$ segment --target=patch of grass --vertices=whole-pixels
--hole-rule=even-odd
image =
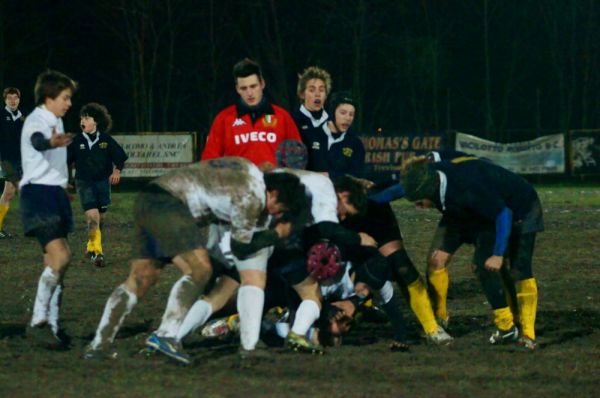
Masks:
[[[450,331],[457,338],[450,347],[440,347],[418,344],[408,353],[389,353],[386,343],[391,334],[389,325],[363,322],[356,325],[340,348],[330,348],[322,358],[296,354],[273,348],[270,360],[247,369],[237,367],[236,343],[206,344],[197,336],[190,348],[196,364],[188,368],[178,367],[161,357],[145,357],[138,354],[149,331],[158,326],[171,285],[180,275],[172,266],[164,270],[160,281],[139,304],[127,319],[116,340],[121,358],[113,362],[89,363],[80,359],[83,349],[92,337],[108,295],[127,275],[133,228],[131,213],[135,193],[115,193],[103,236],[108,268],[96,269],[83,257],[87,235],[81,209],[76,199],[73,204],[77,230],[69,239],[74,260],[66,278],[62,318],[64,325],[73,338],[74,346],[70,351],[59,353],[45,351],[32,346],[23,334],[28,321],[42,264],[41,251],[36,241],[17,235],[14,240],[0,242],[0,396],[5,397],[137,397],[160,396],[194,397],[265,396],[389,396],[464,397],[468,396],[521,397],[596,396],[600,371],[600,270],[598,256],[600,245],[600,189],[592,187],[567,187],[545,186],[538,190],[545,210],[546,231],[538,235],[533,269],[539,283],[538,338],[540,349],[532,353],[520,352],[509,346],[493,347],[486,342],[493,328],[489,308],[470,267],[472,248],[464,247],[457,252],[450,269],[451,285],[449,295]],[[423,271],[428,247],[440,215],[434,211],[419,211],[406,201],[397,201],[394,206],[410,254],[418,268]],[[14,232],[22,231],[16,204],[7,217],[6,228]],[[418,340],[418,327],[405,302],[405,313]]]

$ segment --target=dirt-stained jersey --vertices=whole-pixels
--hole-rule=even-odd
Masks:
[[[235,157],[225,157],[208,160],[182,168],[177,169],[157,178],[153,182],[184,202],[188,207],[193,217],[206,223],[225,222],[230,224],[232,238],[239,242],[249,243],[256,228],[262,228],[266,226],[267,217],[265,212],[266,200],[266,188],[261,171],[252,163],[246,159]]]
[[[327,221],[338,223],[337,208],[337,196],[333,184],[329,178],[322,174],[310,171],[297,169],[285,168],[280,168],[274,172],[284,172],[296,175],[305,187],[307,194],[311,196],[312,202],[311,206],[312,224]]]

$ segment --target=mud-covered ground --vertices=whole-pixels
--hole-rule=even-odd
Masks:
[[[488,346],[487,339],[492,331],[490,310],[468,265],[472,251],[470,247],[461,248],[451,266],[451,286],[449,295],[450,331],[456,338],[452,345],[445,348],[416,343],[409,353],[391,353],[387,347],[387,338],[391,335],[388,323],[361,322],[346,338],[344,347],[330,348],[323,357],[292,353],[279,348],[270,348],[270,358],[251,367],[239,367],[236,342],[214,343],[194,338],[188,347],[196,362],[188,368],[175,365],[162,357],[148,357],[138,354],[149,331],[158,325],[171,284],[180,276],[175,268],[165,268],[160,282],[133,311],[115,341],[121,356],[115,361],[92,363],[80,359],[83,348],[91,339],[107,297],[114,287],[125,279],[133,229],[129,213],[135,194],[115,193],[104,233],[104,243],[108,266],[102,269],[93,268],[83,257],[86,238],[85,226],[78,201],[73,202],[77,230],[70,238],[74,261],[66,276],[62,318],[63,325],[73,338],[73,348],[65,352],[49,352],[33,346],[24,336],[41,267],[40,250],[36,241],[20,237],[21,226],[16,204],[7,217],[6,229],[20,233],[13,239],[0,241],[0,397],[156,397],[320,396],[369,397],[415,396],[420,397],[590,397],[599,395],[600,381],[600,187],[538,187],[545,211],[546,231],[538,236],[534,267],[539,287],[538,335],[539,349],[534,352],[521,352],[510,346]],[[423,270],[426,250],[439,217],[436,211],[416,211],[405,201],[394,203],[407,247],[419,269]],[[405,314],[416,330],[415,318],[405,306]]]

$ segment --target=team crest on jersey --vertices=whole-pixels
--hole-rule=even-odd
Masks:
[[[263,125],[266,127],[273,127],[277,125],[277,118],[273,115],[265,115],[263,118]]]
[[[108,143],[106,142],[101,142],[100,144],[99,142],[99,147],[102,149],[106,149],[108,147]]]
[[[318,141],[314,141],[316,142],[313,142],[311,148],[315,150],[319,150],[320,148],[320,143]]]
[[[343,155],[347,157],[351,157],[353,153],[353,152],[352,148],[348,147],[344,147],[342,150]]]
[[[232,127],[245,125],[246,124],[243,119],[239,118],[236,118],[232,125]]]
[[[85,150],[86,149],[85,144],[81,143],[80,145],[80,149],[83,150]]]

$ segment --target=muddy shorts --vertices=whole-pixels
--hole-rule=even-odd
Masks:
[[[158,260],[162,266],[170,262],[172,258],[180,254],[200,248],[206,248],[209,230],[208,225],[198,226],[188,207],[180,200],[158,186],[150,182],[138,196],[135,202],[133,211],[136,228],[136,239],[133,249],[133,258],[148,258]]]

